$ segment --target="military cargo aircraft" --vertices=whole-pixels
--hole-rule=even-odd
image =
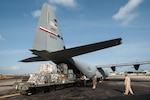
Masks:
[[[120,38],[113,39],[95,43],[90,44],[76,47],[70,48],[66,48],[64,42],[62,34],[60,30],[59,24],[54,11],[53,8],[46,3],[44,3],[42,8],[41,13],[39,20],[38,27],[33,45],[33,46],[30,50],[35,56],[20,61],[23,62],[28,62],[47,61],[51,61],[58,65],[62,63],[66,63],[71,70],[72,68],[77,77],[80,76],[81,73],[86,75],[88,78],[92,78],[92,76],[96,74],[97,76],[97,78],[103,77],[104,78],[108,76],[108,75],[107,71],[103,70],[103,66],[94,66],[77,60],[71,57],[73,57],[78,56],[84,54],[95,51],[111,47],[119,45],[122,43],[122,39]],[[116,65],[112,65],[108,67],[112,67],[114,70]],[[140,65],[140,63],[136,64],[130,63],[130,65]]]

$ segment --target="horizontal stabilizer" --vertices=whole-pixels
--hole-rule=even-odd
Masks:
[[[50,60],[58,63],[62,62],[67,59],[70,59],[72,57],[88,53],[99,50],[107,48],[121,44],[121,40],[123,39],[119,38],[116,38],[118,39],[114,39],[106,41],[95,43],[82,46],[80,46],[72,48],[62,50],[54,52],[49,52],[45,50],[38,51],[38,50],[31,49],[31,50],[33,53],[34,54],[39,56],[37,57],[29,58],[21,61],[23,62],[27,62],[42,61],[46,61]]]
[[[99,50],[111,47],[121,44],[121,40],[123,39],[120,38],[116,38],[118,39],[114,39],[106,41],[95,43],[82,46],[72,48],[60,51],[60,53],[64,53],[66,57],[67,55],[68,59],[70,57],[78,56],[79,55],[88,53]]]
[[[22,62],[32,62],[43,61],[47,61],[42,58],[38,56],[36,56],[34,57],[29,58],[19,61]]]

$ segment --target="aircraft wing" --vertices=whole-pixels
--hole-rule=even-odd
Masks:
[[[53,52],[49,52],[45,50],[40,51],[32,49],[30,50],[34,53],[33,54],[37,55],[37,57],[28,58],[21,61],[22,62],[27,62],[42,61],[46,61],[50,60],[56,62],[63,62],[63,61],[72,57],[77,56],[83,54],[84,54],[95,51],[111,47],[121,44],[121,40],[123,39],[120,38],[116,38],[118,39],[114,39],[106,41],[95,43],[82,46],[80,46],[72,48],[62,50]]]
[[[140,62],[136,62],[122,63],[111,64],[101,65],[97,65],[97,68],[109,68],[110,67],[114,72],[116,69],[116,67],[127,66],[134,66],[135,69],[138,70],[138,68],[141,66],[139,65],[150,64],[150,61],[142,61]]]

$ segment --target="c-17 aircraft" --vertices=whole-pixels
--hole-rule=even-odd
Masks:
[[[108,75],[107,71],[103,70],[103,69],[101,66],[99,67],[88,64],[77,60],[73,58],[72,57],[84,54],[95,51],[111,47],[116,46],[121,44],[122,39],[120,38],[99,42],[81,46],[70,48],[66,48],[64,44],[63,38],[61,33],[57,18],[56,17],[54,10],[46,3],[44,3],[42,8],[41,15],[39,19],[38,27],[35,38],[33,46],[30,50],[36,56],[22,60],[20,61],[24,62],[28,62],[47,61],[51,61],[58,65],[62,63],[63,63],[67,64],[70,69],[74,69],[73,70],[76,75],[77,76],[81,74],[81,73],[85,74],[88,78],[92,78],[95,73],[97,73],[97,78],[103,77],[104,78],[108,76]]]

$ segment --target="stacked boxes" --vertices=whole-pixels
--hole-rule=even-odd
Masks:
[[[45,84],[51,82],[61,82],[63,83],[69,79],[73,80],[73,70],[69,69],[68,71],[68,67],[67,64],[61,63],[63,64],[59,64],[57,67],[55,64],[47,63],[49,64],[45,64],[41,65],[39,69],[37,74],[31,74],[29,79],[28,82],[36,84]]]
[[[61,73],[65,74],[66,76],[68,73],[68,68],[67,64],[61,63],[63,64],[59,64],[58,67],[58,72]]]
[[[47,63],[49,64],[44,64],[40,66],[38,73],[44,72],[47,73],[54,74],[52,73],[57,73],[57,66],[53,64]]]
[[[68,79],[70,80],[74,80],[76,77],[74,74],[72,69],[69,69],[68,72]]]

